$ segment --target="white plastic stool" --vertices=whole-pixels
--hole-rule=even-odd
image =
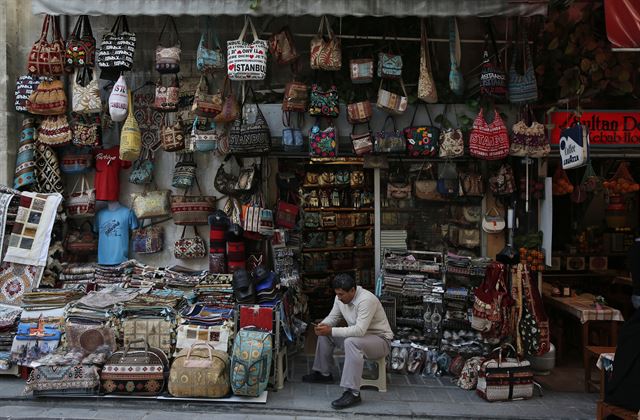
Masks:
[[[365,359],[365,367],[363,370],[363,374],[361,383],[361,387],[369,386],[370,387],[374,387],[380,392],[386,392],[387,390],[386,383],[387,385],[386,368],[386,356],[378,359],[372,360]],[[367,364],[373,364],[377,365],[377,375],[373,378],[367,377],[366,373],[371,372],[376,370],[368,369],[366,368]]]

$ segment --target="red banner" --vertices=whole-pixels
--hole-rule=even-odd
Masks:
[[[553,146],[559,144],[561,130],[578,122],[588,127],[591,146],[640,146],[640,111],[584,111],[579,119],[572,111],[559,111],[550,113],[548,123],[553,124],[554,128],[549,130],[550,142]]]

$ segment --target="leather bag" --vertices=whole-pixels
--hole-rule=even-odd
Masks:
[[[236,97],[233,93],[232,85],[229,79],[226,77],[223,85],[222,94],[223,102],[222,109],[218,115],[213,119],[217,123],[228,123],[233,122],[237,119],[240,114],[240,107],[237,101]],[[229,92],[227,95],[227,86],[229,86]]]
[[[355,124],[353,127],[351,135],[350,134],[353,149],[355,154],[358,156],[362,156],[370,154],[373,152],[373,139],[371,130],[369,124],[367,123],[368,128],[366,132],[362,133],[355,133]]]
[[[383,88],[383,79],[381,79],[376,103],[377,107],[391,114],[400,115],[406,111],[408,104],[408,96],[402,79],[400,79],[400,84],[404,95],[394,93]]]
[[[238,39],[231,40],[227,41],[227,74],[229,79],[234,81],[257,80],[262,80],[266,77],[267,63],[268,41],[259,39],[254,26],[249,16],[245,16],[245,23]],[[253,35],[253,41],[247,44],[244,40],[249,25]]]
[[[128,23],[125,16],[118,16],[111,30],[103,36],[101,46],[97,53],[97,62],[100,69],[120,72],[131,70],[134,60],[134,56],[136,45],[136,37],[135,33],[129,31]]]
[[[232,155],[228,155],[223,161],[217,170],[216,174],[214,178],[214,186],[216,190],[225,195],[231,195],[235,193],[235,187],[238,181],[238,177],[226,171],[227,162],[231,159]]]
[[[48,116],[65,114],[67,109],[67,100],[62,81],[58,80],[47,81],[43,79],[27,100],[27,109],[29,113],[37,115],[44,115]]]
[[[196,65],[198,70],[203,73],[212,73],[218,71],[222,71],[226,68],[224,55],[221,48],[219,40],[211,22],[211,18],[207,16],[206,31],[201,35],[197,50],[196,59]]]
[[[131,193],[131,206],[137,218],[140,219],[168,216],[170,213],[170,204],[171,191],[167,190],[156,190],[152,191],[147,191],[140,193]]]
[[[321,18],[319,28],[316,36],[310,41],[310,67],[315,70],[336,71],[340,70],[342,62],[341,40],[334,35],[327,17],[323,15]],[[325,24],[327,31],[327,41],[323,35],[323,31]]]
[[[120,138],[119,156],[122,161],[135,161],[140,155],[142,147],[142,138],[140,129],[136,118],[134,114],[133,104],[131,92],[128,93],[128,115],[122,128]]]
[[[438,142],[440,135],[440,128],[433,126],[428,107],[425,103],[419,103],[415,107],[411,122],[409,126],[403,130],[406,141],[406,147],[410,156],[415,157],[421,156],[428,157],[436,156],[438,152]],[[429,125],[414,125],[415,116],[421,104],[425,109],[429,118]]]
[[[460,184],[462,192],[464,196],[471,196],[480,197],[484,196],[485,189],[483,180],[482,175],[476,172],[466,172],[460,174]]]
[[[65,59],[65,69],[70,72],[75,68],[91,67],[95,64],[96,41],[93,35],[89,18],[86,14],[78,17],[73,31],[66,40]]]
[[[158,45],[155,50],[155,69],[160,73],[177,73],[180,71],[181,51],[181,44],[176,24],[172,16],[168,16],[166,19],[158,39]],[[162,37],[165,31],[168,21],[172,24],[176,40],[172,46],[166,47],[162,45]]]
[[[209,343],[194,343],[191,347],[183,349],[176,355],[171,367],[168,383],[168,392],[175,397],[192,398],[202,397],[207,398],[221,398],[226,396],[231,392],[229,378],[230,366],[229,357],[226,352],[214,349]]]
[[[242,102],[240,115],[231,126],[229,134],[229,153],[236,155],[247,156],[253,156],[267,154],[271,151],[271,141],[270,130],[266,120],[258,104],[253,88],[249,88],[254,100],[257,112],[255,122],[249,123],[242,118],[243,113],[242,110],[244,108],[246,100]]]
[[[94,72],[87,67],[82,67],[76,71],[75,77],[73,78],[72,95],[72,110],[77,113],[84,113],[91,114],[100,113],[102,110],[102,104],[98,84],[98,80]]]
[[[202,238],[198,233],[196,225],[194,227],[195,235],[192,237],[186,237],[185,239],[186,226],[184,226],[180,239],[176,240],[174,244],[174,257],[177,259],[196,259],[205,258],[207,255],[207,247],[204,240]]]
[[[321,116],[331,118],[337,118],[339,115],[339,100],[337,88],[334,84],[327,90],[322,90],[318,84],[314,83],[311,89],[309,112],[309,115],[314,116]]]
[[[506,127],[498,112],[494,109],[494,117],[492,123],[487,123],[484,117],[484,110],[481,108],[478,115],[474,121],[469,140],[469,148],[471,156],[485,160],[498,160],[506,158],[509,154],[510,145],[509,144],[509,138]]]
[[[308,87],[304,82],[294,81],[287,83],[285,87],[282,108],[283,112],[306,112],[308,106],[309,98]]]
[[[164,352],[156,347],[150,347],[143,338],[128,342],[123,350],[113,353],[106,362],[100,374],[101,387],[102,393],[111,394],[154,396],[162,393],[165,385],[165,376],[169,366],[169,362]],[[143,343],[144,347],[140,349],[130,347],[135,343]]]
[[[438,103],[438,96],[434,79],[432,73],[431,64],[426,26],[424,18],[421,21],[421,31],[420,54],[420,64],[418,84],[418,99],[428,103]]]
[[[374,136],[375,140],[375,153],[402,153],[406,152],[406,140],[400,131],[396,128],[394,116],[388,115],[381,130],[376,132]],[[393,130],[386,131],[386,126],[389,121],[391,121],[393,125]]]
[[[365,101],[354,102],[347,105],[347,119],[350,124],[368,123],[372,116],[372,110],[371,103],[367,100],[363,100]]]
[[[30,51],[28,58],[27,71],[32,74],[36,75],[51,76],[58,76],[64,73],[64,61],[65,48],[59,25],[59,17],[56,16],[46,15],[44,19],[40,37],[33,45]],[[48,36],[50,27],[51,28],[52,38],[50,42]]]
[[[300,57],[296,49],[294,39],[288,26],[285,26],[279,31],[273,34],[269,39],[269,49],[271,54],[275,59],[278,64],[283,65],[289,64],[295,61]]]
[[[496,207],[492,207],[483,217],[482,224],[482,228],[486,233],[493,234],[500,233],[505,229],[506,225],[505,219],[501,216]]]

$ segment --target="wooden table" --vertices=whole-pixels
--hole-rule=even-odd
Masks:
[[[625,321],[620,310],[604,305],[597,309],[594,303],[595,299],[593,295],[586,293],[579,295],[568,297],[559,297],[551,296],[551,286],[547,284],[543,284],[543,299],[546,304],[575,318],[582,324],[582,342],[583,360],[586,369],[587,362],[586,357],[586,348],[589,344],[589,331],[593,322],[610,322],[609,346],[615,346],[617,343],[618,323]],[[556,343],[559,359],[562,353],[562,343]]]

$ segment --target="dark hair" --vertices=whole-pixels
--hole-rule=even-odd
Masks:
[[[356,283],[353,277],[348,274],[342,273],[337,275],[336,275],[332,281],[332,285],[333,289],[341,289],[345,291],[348,291],[355,287],[356,287]]]

